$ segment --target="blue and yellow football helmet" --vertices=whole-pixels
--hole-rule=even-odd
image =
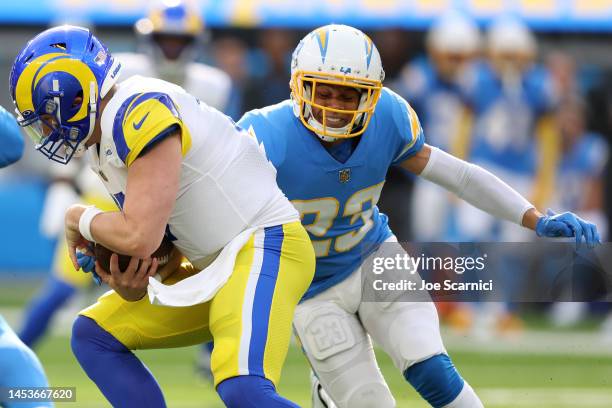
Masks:
[[[18,122],[33,141],[37,149],[50,159],[65,164],[74,156],[80,156],[85,150],[85,143],[92,134],[99,114],[98,109],[100,102],[116,82],[121,69],[120,63],[114,59],[106,47],[86,28],[66,25],[48,29],[32,39],[18,55],[12,67],[9,83],[11,96],[16,107]]]
[[[162,0],[153,3],[146,17],[136,21],[135,30],[140,39],[144,51],[154,61],[158,76],[171,82],[181,83],[185,68],[189,62],[194,61],[197,57],[198,48],[203,40],[204,28],[203,21],[200,15],[200,11],[193,3],[181,0]]]

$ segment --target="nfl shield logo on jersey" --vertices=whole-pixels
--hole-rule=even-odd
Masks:
[[[351,169],[350,168],[344,169],[343,169],[339,171],[339,181],[342,183],[346,183],[351,180],[350,179],[351,173]]]

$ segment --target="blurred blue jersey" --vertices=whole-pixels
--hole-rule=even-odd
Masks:
[[[23,154],[24,146],[24,141],[19,127],[14,117],[6,110],[0,106],[0,168],[7,166],[19,160]]]
[[[386,216],[378,211],[377,205],[389,166],[402,162],[420,150],[424,143],[424,137],[416,114],[403,98],[384,88],[370,123],[351,155],[344,163],[337,160],[328,152],[316,135],[309,131],[294,114],[291,102],[287,101],[245,114],[238,124],[256,137],[265,153],[277,170],[277,182],[282,190],[300,212],[303,224],[309,232],[317,255],[317,262],[314,280],[304,298],[311,297],[348,277],[379,244],[392,235]]]
[[[559,193],[555,201],[555,205],[560,209],[562,208],[571,211],[580,211],[585,198],[589,194],[588,185],[584,182],[590,179],[596,179],[600,178],[608,159],[608,147],[606,142],[600,135],[593,133],[584,133],[562,156],[558,166],[558,170],[556,180],[556,189]]]
[[[556,99],[553,85],[547,72],[542,67],[534,66],[519,77],[510,80],[502,81],[489,64],[483,63],[474,66],[473,80],[469,97],[475,116],[475,127],[471,151],[471,156],[475,162],[489,162],[513,172],[528,175],[535,174],[537,165],[537,151],[534,133],[538,119],[553,109]]]
[[[0,315],[0,388],[11,388],[15,389],[35,387],[48,387],[48,383],[43,369],[38,359],[32,350],[25,346]],[[0,395],[0,406],[8,408],[16,407],[27,408],[33,408],[52,407],[55,405],[51,402],[21,402],[9,400],[10,395],[4,395],[4,400]]]
[[[463,78],[459,78],[454,82],[445,81],[439,75],[436,69],[429,59],[419,58],[409,65],[403,72],[396,84],[396,91],[407,100],[418,114],[429,144],[449,152],[451,146],[461,126],[464,110],[467,105],[467,84],[461,82]]]

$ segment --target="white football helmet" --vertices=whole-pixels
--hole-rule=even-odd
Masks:
[[[533,35],[527,26],[521,20],[505,17],[507,18],[501,18],[493,22],[487,33],[487,39],[489,52],[494,53],[502,53],[524,55],[532,58],[537,53],[537,44]]]
[[[465,54],[472,55],[478,53],[480,46],[480,33],[478,28],[474,21],[462,14],[457,12],[449,12],[437,20],[428,31],[426,41],[428,48],[433,49],[439,52],[450,53]]]
[[[349,26],[331,24],[314,30],[302,39],[293,53],[291,69],[291,96],[295,114],[308,129],[312,131],[325,141],[333,141],[337,139],[359,136],[366,130],[380,96],[384,74],[380,56],[375,46],[369,37],[359,30]],[[357,89],[361,94],[360,102],[356,110],[342,110],[315,104],[314,99],[317,84],[326,84],[346,86]],[[341,129],[328,126],[325,119],[328,112],[334,112],[353,115],[352,120]],[[323,123],[319,122],[312,113],[313,106],[323,111]]]

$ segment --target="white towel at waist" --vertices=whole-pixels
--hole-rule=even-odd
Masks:
[[[248,241],[250,237],[256,230],[256,228],[251,228],[242,232],[228,243],[221,251],[215,260],[207,267],[198,273],[180,281],[172,285],[166,285],[151,277],[149,279],[148,291],[149,299],[152,304],[181,307],[203,303],[211,299],[221,288],[226,283],[233,271],[237,254],[244,246]]]

